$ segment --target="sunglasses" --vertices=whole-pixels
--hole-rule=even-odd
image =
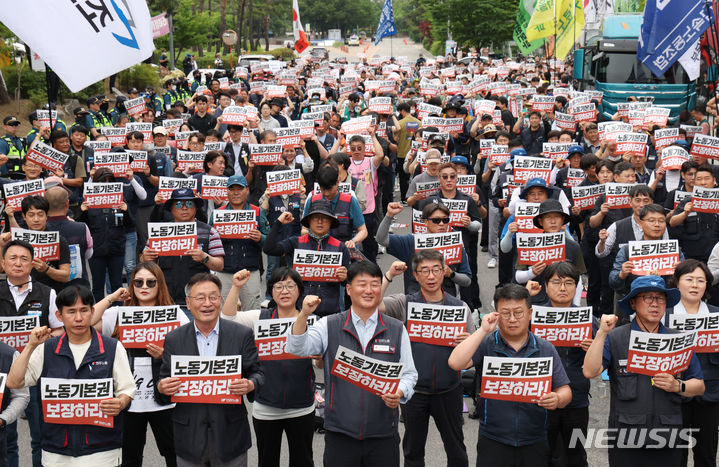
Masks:
[[[435,224],[441,224],[439,223],[449,224],[450,220],[450,218],[448,217],[443,217],[439,218],[428,218],[427,220]]]
[[[7,124],[9,126],[19,126],[20,124],[20,122],[12,122]]]
[[[190,209],[195,207],[195,203],[194,200],[189,200],[181,201],[181,200],[175,202],[175,208],[178,209],[182,209],[184,204],[186,208]]]
[[[139,288],[141,288],[146,285],[149,288],[154,288],[157,284],[157,279],[145,279],[147,280],[139,279],[133,279],[133,283],[134,287]]]

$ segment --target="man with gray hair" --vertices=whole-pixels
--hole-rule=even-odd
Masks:
[[[55,185],[46,189],[45,196],[49,204],[47,229],[51,231],[57,230],[67,241],[70,249],[71,265],[70,280],[68,284],[80,284],[90,287],[86,262],[93,254],[93,240],[88,227],[85,223],[71,220],[67,215],[69,208],[69,192],[63,185]]]

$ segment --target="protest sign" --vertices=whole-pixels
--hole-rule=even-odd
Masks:
[[[197,249],[197,226],[196,222],[148,222],[148,248],[156,251],[159,256],[181,256],[185,255],[187,251]]]
[[[228,177],[220,176],[214,176],[203,174],[201,180],[201,184],[200,197],[206,200],[219,199],[223,201],[228,201],[228,189],[227,185]]]
[[[543,396],[552,391],[552,379],[553,361],[552,357],[536,358],[513,358],[484,356],[483,362],[480,394],[481,398],[530,403],[535,403]]]
[[[692,355],[697,336],[696,332],[689,332],[673,334],[667,334],[651,333],[632,330],[630,336],[628,357],[626,368],[628,372],[643,374],[653,376],[659,373],[677,374],[688,368]]]
[[[378,396],[396,393],[404,367],[403,363],[374,359],[340,345],[337,350],[330,373],[360,388]]]
[[[565,260],[565,234],[563,231],[556,233],[526,233],[518,232],[516,235],[518,263],[530,266],[540,262],[544,262],[548,264]]]
[[[476,175],[473,174],[469,175],[457,175],[457,190],[469,196],[470,196],[476,192]]]
[[[16,182],[7,183],[3,185],[3,189],[7,204],[11,207],[13,212],[17,212],[21,211],[21,203],[24,198],[30,196],[44,196],[45,191],[43,179],[38,179]]]
[[[0,341],[21,352],[28,343],[30,338],[30,334],[33,329],[40,326],[40,315],[25,315],[23,316],[18,316],[0,317]]]
[[[282,146],[278,144],[251,144],[249,145],[251,156],[251,160],[257,165],[272,166],[282,164]]]
[[[463,251],[463,245],[461,232],[455,231],[442,233],[414,234],[414,247],[415,251],[427,249],[437,250],[443,254],[446,265],[452,265],[462,263]]]
[[[343,252],[331,252],[310,250],[296,249],[293,254],[293,268],[297,271],[304,281],[321,282],[339,282],[337,275],[338,269],[343,266]]]
[[[233,404],[242,404],[242,397],[230,393],[229,387],[232,381],[242,379],[241,356],[204,356],[172,355],[170,377],[179,378],[181,382],[179,390],[171,398],[171,402],[188,403]]]
[[[251,239],[250,233],[254,230],[258,230],[257,220],[255,211],[251,209],[246,210],[215,209],[212,213],[212,225],[217,231],[222,239]]]
[[[719,313],[704,312],[700,312],[695,314],[681,314],[673,313],[669,315],[669,328],[682,332],[696,332],[697,334],[694,348],[694,352],[699,353],[715,353],[719,351]]]
[[[423,303],[409,302],[407,306],[406,328],[411,342],[419,342],[427,344],[443,346],[457,346],[456,336],[466,331],[467,313],[465,306],[451,306]]]
[[[597,200],[601,195],[605,194],[606,185],[592,185],[590,186],[576,186],[571,188],[573,201],[573,206],[579,206],[580,210],[593,210]]]
[[[63,169],[64,165],[67,162],[69,155],[55,149],[40,141],[40,138],[35,138],[25,158],[25,160],[29,161],[51,172],[55,172]]]
[[[624,209],[631,208],[629,192],[633,186],[637,184],[625,183],[616,183],[610,182],[605,184],[606,185],[605,192],[605,202],[610,205],[610,209]]]
[[[532,319],[531,332],[537,336],[545,339],[557,347],[579,347],[583,341],[592,338],[592,307],[551,307],[533,305],[532,310]]]
[[[181,323],[178,314],[182,312],[178,304],[169,306],[124,306],[118,307],[118,319],[119,339],[125,348],[134,348],[145,349],[148,343],[163,347],[166,335],[171,331],[179,327]]]
[[[543,229],[537,228],[532,221],[538,215],[540,203],[519,202],[516,207],[514,222],[516,222],[518,227],[518,232],[531,233],[539,233],[543,232]]]
[[[287,170],[267,172],[267,184],[271,196],[286,195],[302,192],[302,177],[300,169],[291,169]]]
[[[548,186],[550,186],[550,180],[553,167],[553,160],[541,157],[517,156],[513,160],[513,167],[514,183],[522,184],[526,184],[529,179],[536,178],[543,178]]]
[[[285,360],[305,358],[310,357],[302,357],[291,354],[286,351],[286,345],[287,337],[291,332],[292,326],[297,318],[274,318],[276,312],[271,319],[259,319],[254,322],[254,336],[259,358],[260,361],[277,360]],[[307,326],[311,326],[317,319],[315,315],[311,315],[307,317]]]
[[[83,193],[83,199],[88,208],[108,208],[113,209],[119,207],[123,201],[123,183],[94,183],[88,182],[84,184]]]
[[[719,213],[719,188],[704,188],[695,185],[691,195],[692,211],[714,214]]]
[[[159,192],[163,201],[167,200],[175,189],[188,188],[196,192],[197,190],[197,179],[191,178],[183,178],[159,176],[158,192]]]
[[[11,240],[22,240],[29,243],[33,246],[34,258],[47,262],[52,261],[56,261],[60,259],[60,236],[58,231],[38,231],[12,227],[11,232]]]
[[[206,152],[204,151],[188,151],[177,149],[177,165],[176,170],[179,172],[184,172],[188,171],[194,173],[199,173],[204,171],[204,163]]]
[[[116,178],[125,178],[128,170],[130,169],[130,155],[126,152],[109,152],[95,155],[94,167],[97,169],[106,168],[111,171],[113,176]]]
[[[114,427],[114,417],[106,415],[100,408],[100,402],[114,397],[112,378],[85,379],[67,379],[42,377],[40,381],[43,416],[44,423],[69,425],[88,425],[109,428]]]

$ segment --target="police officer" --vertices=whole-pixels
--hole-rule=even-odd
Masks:
[[[90,129],[93,140],[100,134],[100,127],[112,127],[112,120],[100,109],[103,104],[103,98],[100,96],[93,96],[88,98],[86,102],[90,112],[86,115],[85,126]]]
[[[155,93],[154,86],[147,86],[143,95],[144,99],[149,102],[148,108],[150,108],[155,111],[155,116],[158,116],[162,114],[164,110],[164,102],[162,98]]]
[[[403,438],[404,466],[425,466],[425,447],[430,414],[434,420],[443,442],[448,466],[469,466],[462,428],[463,389],[459,372],[450,368],[447,363],[453,347],[419,342],[411,342],[412,352],[418,374],[414,397],[403,406],[405,433]],[[463,308],[466,315],[466,331],[456,334],[454,344],[458,344],[468,337],[475,329],[470,310],[463,301],[443,292],[441,280],[444,268],[444,259],[441,252],[434,250],[419,250],[412,259],[412,272],[420,287],[420,291],[409,295],[399,294],[384,297],[385,313],[407,324],[410,306],[427,304]],[[404,262],[396,261],[383,277],[383,291],[387,288],[394,278],[402,275],[408,267]]]
[[[267,221],[259,207],[251,204],[247,200],[249,192],[248,183],[243,175],[233,175],[227,180],[228,198],[228,203],[215,209],[219,211],[230,210],[252,210],[255,214],[255,224],[249,234],[250,239],[223,239],[222,244],[225,252],[223,272],[218,274],[223,283],[223,289],[226,285],[229,290],[232,286],[234,272],[243,269],[250,271],[250,276],[245,286],[241,289],[240,298],[243,310],[250,310],[259,309],[261,301],[261,275],[260,270],[262,266],[262,248],[267,232]]]
[[[609,445],[608,455],[610,467],[647,465],[664,466],[680,466],[682,451],[669,445],[669,437],[679,438],[671,432],[682,428],[681,396],[690,397],[703,395],[705,387],[698,357],[693,355],[686,370],[677,374],[659,373],[652,376],[627,371],[630,337],[632,331],[659,334],[672,334],[678,332],[666,328],[662,322],[666,309],[677,305],[681,299],[679,290],[666,288],[664,280],[658,276],[649,275],[637,278],[632,282],[630,291],[618,304],[624,315],[636,315],[630,323],[615,328],[619,317],[605,314],[601,318],[600,327],[584,359],[583,373],[586,378],[593,378],[599,375],[604,369],[608,370],[610,381],[610,407],[608,425],[609,429],[620,429],[616,439],[624,439],[625,443],[621,448],[616,445]],[[629,434],[652,429],[660,429],[645,436]],[[664,443],[663,447],[655,445],[659,441]]]
[[[530,332],[529,327],[531,319],[531,298],[528,291],[517,284],[509,284],[495,290],[494,300],[496,311],[484,317],[479,329],[455,348],[449,359],[449,366],[457,371],[474,366],[480,376],[485,357],[516,358],[552,358],[551,391],[540,397],[537,403],[521,402],[481,398],[477,412],[484,415],[480,417],[477,467],[511,465],[517,467],[527,467],[537,465],[546,465],[549,458],[549,452],[546,434],[548,412],[567,406],[572,396],[568,378],[557,353],[552,344]]]
[[[185,306],[185,286],[190,278],[197,273],[223,270],[224,264],[224,251],[220,237],[216,230],[207,224],[196,219],[197,210],[202,200],[196,196],[190,188],[180,188],[174,190],[168,200],[164,204],[158,204],[153,214],[157,220],[166,220],[160,210],[171,213],[170,220],[176,222],[195,222],[197,226],[197,248],[188,251],[182,256],[159,256],[159,252],[149,248],[146,244],[139,261],[157,261],[165,276],[170,294],[177,305]],[[155,202],[162,203],[158,195]]]
[[[402,322],[394,318],[379,314],[378,307],[382,299],[382,272],[378,265],[363,260],[350,266],[347,275],[347,291],[353,303],[352,308],[317,321],[313,326],[307,327],[307,318],[321,303],[318,297],[307,297],[287,339],[287,351],[296,355],[305,356],[321,354],[324,362],[327,401],[332,401],[325,408],[325,442],[324,465],[353,467],[382,465],[396,467],[400,466],[398,423],[398,405],[411,399],[418,376],[414,364],[408,334]],[[333,362],[340,346],[375,359],[405,364],[397,390],[378,397],[332,374]]]
[[[337,239],[331,235],[331,227],[339,224],[336,217],[331,211],[326,199],[313,204],[311,210],[300,222],[308,229],[310,233],[299,236],[294,236],[279,242],[278,237],[283,225],[287,226],[294,222],[294,216],[288,211],[283,212],[272,226],[266,240],[262,251],[269,255],[279,256],[286,255],[288,259],[292,258],[295,250],[303,250],[337,252],[342,252],[342,266],[338,268],[334,281],[306,281],[306,294],[319,296],[323,301],[316,310],[316,315],[323,316],[338,312],[341,308],[340,294],[341,290],[340,283],[345,281],[350,261],[350,253],[346,246]]]
[[[2,165],[2,174],[15,173],[20,172],[22,159],[26,153],[25,142],[22,138],[18,137],[17,133],[20,122],[15,116],[8,116],[3,119],[4,128],[6,133],[0,140],[0,165]]]

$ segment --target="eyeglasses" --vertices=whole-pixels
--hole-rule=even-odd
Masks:
[[[183,206],[189,209],[195,208],[195,204],[194,200],[187,200],[183,201],[181,200],[175,202],[175,208],[177,209],[181,209],[184,207]]]
[[[440,218],[428,218],[427,220],[435,224],[441,224],[439,223],[449,224],[450,220],[450,218],[448,217],[444,217]]]
[[[457,175],[443,175],[440,177],[444,180],[453,180],[457,178]]]
[[[433,268],[425,268],[417,269],[415,272],[420,275],[425,277],[430,275],[430,273],[435,276],[438,275],[442,274],[444,270],[440,267],[435,267]]]
[[[638,298],[641,298],[644,303],[648,305],[655,303],[660,305],[666,303],[666,296],[664,295],[639,295]]]
[[[681,281],[692,284],[695,284],[701,286],[705,285],[707,281],[705,279],[689,277],[690,276],[685,276],[681,278]]]
[[[133,279],[133,283],[134,287],[139,288],[146,286],[149,288],[154,288],[157,284],[157,279]]]
[[[273,291],[276,292],[281,292],[285,290],[289,291],[287,292],[292,292],[297,289],[297,285],[294,283],[288,283],[286,284],[277,284],[273,285]]]
[[[203,303],[208,300],[208,298],[211,303],[217,303],[223,298],[219,295],[211,295],[207,296],[203,295],[200,295],[196,296],[188,296],[188,298],[190,298],[196,302],[199,303]]]
[[[512,316],[516,319],[518,320],[523,318],[526,312],[523,310],[519,311],[512,311],[514,312],[507,311],[503,312],[499,312],[500,317],[505,320],[511,319]]]
[[[556,287],[562,287],[569,288],[575,286],[576,284],[574,280],[565,280],[563,281],[558,279],[554,279],[549,281],[549,284]]]

